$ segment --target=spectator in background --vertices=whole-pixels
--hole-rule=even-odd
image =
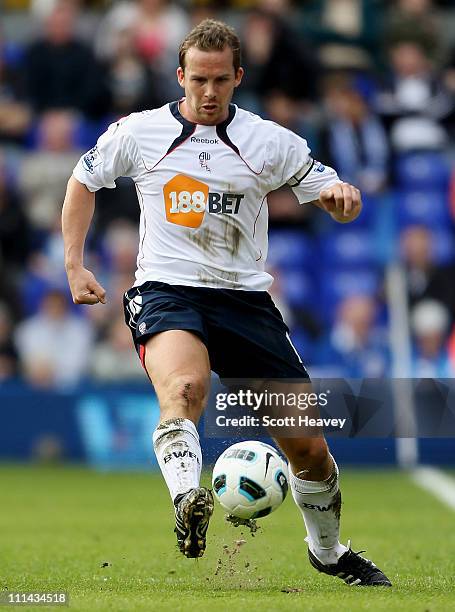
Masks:
[[[4,160],[0,152],[0,258],[7,259],[12,272],[16,274],[20,273],[25,263],[30,250],[30,244],[31,230],[26,217],[22,209],[22,203],[17,191],[7,179],[6,168]]]
[[[382,31],[382,3],[377,0],[308,0],[303,6],[303,21],[302,28],[305,35],[319,51],[319,60],[323,67],[329,70],[346,69],[364,71],[371,71],[379,62],[378,51],[380,38]]]
[[[135,49],[139,55],[161,78],[156,82],[159,89],[158,95],[164,100],[181,94],[174,85],[175,79],[176,59],[180,42],[186,34],[189,28],[189,20],[184,11],[174,2],[170,0],[138,0],[134,2],[116,2],[100,24],[96,44],[96,52],[99,58],[105,61],[110,61],[115,56],[118,32],[125,29],[131,29]]]
[[[427,50],[432,59],[438,63],[442,61],[444,53],[444,31],[442,25],[442,17],[433,0],[399,0],[390,4],[384,24],[384,41],[387,48],[402,40],[414,41]]]
[[[152,69],[139,55],[134,43],[134,32],[131,26],[128,28],[120,29],[114,33],[114,49],[107,68],[110,89],[112,98],[111,110],[115,117],[125,116],[133,112],[160,107],[166,101],[159,93],[161,89],[158,75]]]
[[[61,222],[57,213],[52,228],[44,232],[37,232],[34,239],[34,249],[28,259],[26,268],[21,276],[21,305],[24,315],[31,315],[37,312],[44,296],[54,287],[65,287],[65,271],[62,265],[63,249],[63,242],[61,230]]]
[[[318,73],[315,59],[312,53],[295,32],[279,17],[273,13],[257,9],[248,13],[245,19],[242,36],[243,40],[243,59],[242,64],[245,68],[245,76],[243,80],[241,90],[236,92],[236,101],[255,112],[262,111],[260,98],[276,93],[282,94],[293,100],[309,101],[315,98]]]
[[[41,113],[51,110],[69,111],[72,118],[77,111],[90,118],[103,116],[109,106],[109,96],[104,74],[90,47],[77,39],[76,31],[77,9],[74,0],[57,0],[54,7],[45,19],[43,36],[29,46],[26,54],[25,69],[27,88],[27,96],[36,112]]]
[[[402,260],[406,268],[406,276],[408,295],[408,302],[411,307],[413,306],[424,297],[428,287],[433,266],[433,261],[431,241],[431,236],[428,230],[423,226],[409,226],[403,230],[399,238],[401,255]]]
[[[138,17],[135,27],[136,45],[141,56],[151,64],[156,66],[165,76],[174,77],[176,66],[176,55],[181,41],[188,31],[189,23],[187,17],[181,8],[173,0],[138,0]]]
[[[0,384],[16,377],[18,370],[18,356],[13,341],[13,323],[11,315],[6,304],[0,301]]]
[[[26,316],[33,316],[39,309],[43,299],[52,288],[57,287],[64,288],[64,283],[63,278],[65,273],[60,258],[56,266],[55,253],[48,253],[53,248],[50,244],[57,238],[56,229],[54,226],[54,231],[48,234],[46,233],[41,239],[42,244],[36,247],[28,259],[27,264],[21,279],[20,294],[20,302],[22,313]]]
[[[19,318],[23,312],[22,300],[20,298],[20,289],[19,284],[22,277],[12,271],[12,267],[7,258],[0,255],[0,303],[4,303],[9,313],[15,313],[15,317]]]
[[[318,152],[319,144],[317,125],[318,120],[312,106],[303,100],[286,93],[286,91],[277,89],[269,92],[264,99],[264,108],[266,117],[306,139],[314,157],[316,157]]]
[[[406,277],[408,293],[408,301],[411,307],[423,300],[428,298],[439,301],[448,311],[453,323],[455,323],[455,266],[452,262],[443,266],[437,265],[434,259],[432,243],[432,236],[429,230],[423,226],[409,226],[402,231],[399,239],[400,243],[401,257],[406,268]]]
[[[38,142],[37,150],[26,154],[23,159],[19,177],[19,185],[26,201],[25,212],[29,220],[37,230],[50,230],[53,226],[57,214],[60,210],[64,197],[68,176],[82,153],[74,145],[74,134],[76,122],[74,116],[65,111],[54,110],[46,113],[41,119],[38,126]]]
[[[108,336],[110,324],[118,315],[119,309],[123,308],[123,299],[125,292],[130,285],[132,277],[131,273],[119,273],[111,272],[103,281],[108,288],[108,293],[109,299],[106,305],[98,304],[87,310],[87,316],[96,335],[97,339],[104,338]],[[102,278],[102,273],[99,277]]]
[[[91,364],[91,373],[96,380],[107,382],[116,382],[120,381],[125,382],[143,382],[144,378],[143,370],[131,344],[131,335],[122,317],[117,316],[117,318],[111,319],[108,325],[106,336],[96,347],[92,355]]]
[[[358,185],[362,192],[369,195],[377,194],[385,188],[387,182],[389,155],[389,146],[386,134],[381,122],[370,108],[366,96],[350,79],[340,75],[327,80],[325,88],[325,103],[327,115],[323,137],[325,151],[322,156],[336,168],[342,180]]]
[[[103,248],[105,252],[106,262],[112,272],[122,274],[130,274],[132,281],[136,270],[139,237],[138,228],[134,226],[126,220],[119,219],[112,222],[106,230],[104,235]]]
[[[94,48],[96,56],[102,63],[109,63],[115,56],[117,52],[117,41],[119,33],[125,30],[134,30],[134,26],[137,19],[137,3],[133,1],[120,1],[113,4],[100,21],[94,42]]]
[[[448,58],[443,70],[442,76],[444,85],[450,93],[452,97],[455,97],[455,46],[452,42],[452,45],[448,54]],[[448,126],[449,131],[450,135],[450,144],[452,156],[452,160],[454,157],[455,125],[455,121],[452,121]]]
[[[303,333],[305,337],[305,345],[302,347],[306,354],[307,359],[311,364],[311,357],[308,357],[310,340],[313,341],[318,339],[322,332],[321,325],[317,315],[309,305],[301,304],[289,304],[289,297],[286,293],[285,285],[289,284],[289,280],[285,280],[286,272],[279,268],[267,265],[267,271],[272,275],[274,279],[269,291],[272,297],[274,303],[280,312],[286,324],[291,330],[291,334],[293,337],[293,343],[296,343],[296,332],[298,337],[299,332]]]
[[[98,251],[100,255],[99,274],[109,296],[108,304],[102,305],[95,305],[87,311],[87,315],[97,331],[98,336],[105,337],[109,334],[109,326],[111,321],[117,318],[117,314],[123,307],[123,297],[126,290],[133,284],[136,265],[138,241],[139,239],[137,226],[132,225],[126,218],[120,218],[110,222],[109,226],[104,228],[103,235],[100,239]]]
[[[290,0],[259,0],[255,2],[253,1],[249,3],[247,0],[239,0],[239,4],[243,3],[245,7],[248,3],[252,6],[256,5],[260,8],[275,14],[282,18],[292,20],[292,14],[293,4],[298,4]]]
[[[25,98],[25,89],[22,75],[20,69],[11,62],[8,62],[6,44],[3,40],[0,31],[0,145],[15,144],[21,144],[29,128],[31,120],[31,110],[28,103]]]
[[[128,178],[122,177],[116,180],[116,189],[102,189],[97,194],[97,212],[93,229],[93,234],[97,239],[102,240],[107,227],[113,222],[119,219],[126,220],[138,228],[140,211],[136,189],[132,180]]]
[[[268,194],[267,199],[270,226],[275,228],[280,227],[294,227],[297,225],[310,233],[314,230],[313,223],[319,216],[319,211],[313,206],[297,206],[294,195],[290,188],[285,186]]]
[[[414,340],[412,367],[412,375],[417,378],[450,378],[455,375],[455,371],[450,361],[447,343],[450,321],[450,316],[444,305],[435,300],[428,299],[422,301],[414,307],[411,313],[411,328]]]
[[[377,303],[374,297],[369,295],[354,295],[346,298],[337,306],[336,318],[330,333],[329,346],[325,347],[322,363],[331,364],[340,370],[340,375],[345,377],[356,378],[372,377],[373,378],[387,376],[389,369],[389,354],[388,356],[386,334],[376,326],[377,310]]]
[[[220,0],[191,0],[188,7],[189,27],[191,29],[205,19],[220,19],[220,12],[224,10],[224,4],[228,4],[228,2],[224,3],[220,2]]]
[[[87,321],[80,317],[73,315],[70,311],[67,296],[61,289],[53,289],[46,294],[42,302],[38,313],[20,323],[16,330],[15,340],[24,377],[32,385],[44,388],[69,388],[79,384],[88,369],[87,356],[91,350],[93,340],[91,327]]]
[[[377,97],[376,106],[389,131],[393,149],[398,153],[420,150],[442,150],[448,143],[446,124],[452,121],[455,108],[453,96],[449,93],[435,69],[426,50],[422,45],[412,41],[403,40],[394,44],[390,50],[390,71],[389,80]]]

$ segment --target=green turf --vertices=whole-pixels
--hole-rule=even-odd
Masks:
[[[0,588],[12,591],[68,591],[71,598],[70,609],[76,611],[168,611],[235,610],[262,611],[295,610],[322,611],[393,610],[419,612],[455,609],[455,546],[454,513],[414,486],[404,473],[343,471],[342,488],[344,497],[342,537],[344,541],[351,537],[354,550],[366,548],[368,556],[384,569],[395,585],[393,589],[365,589],[348,587],[338,580],[317,574],[308,564],[301,519],[290,498],[274,515],[263,519],[261,531],[254,537],[224,523],[222,510],[217,506],[209,534],[209,547],[205,557],[198,561],[184,559],[176,552],[170,502],[167,491],[158,476],[143,474],[99,474],[83,469],[0,466],[1,499],[0,508]],[[247,540],[236,552],[234,540]],[[289,593],[281,592],[286,588],[299,590]]]

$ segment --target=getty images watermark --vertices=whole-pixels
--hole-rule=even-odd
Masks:
[[[208,406],[204,416],[204,430],[205,436],[219,438],[258,438],[269,435],[279,438],[326,435],[331,437],[354,438],[391,438],[398,437],[455,438],[455,379],[321,379],[307,380],[286,379],[274,380],[228,379],[213,384]]]
[[[330,390],[318,393],[312,392],[270,391],[266,389],[259,391],[260,392],[242,388],[232,392],[216,392],[215,397],[215,407],[218,412],[223,412],[231,408],[241,408],[256,412],[262,412],[258,417],[253,414],[245,414],[241,416],[233,416],[226,414],[217,414],[215,420],[216,426],[225,428],[250,427],[264,428],[277,427],[337,427],[341,430],[345,425],[348,418],[332,418],[318,417],[303,413],[311,409],[323,408],[327,406]],[[292,409],[293,414],[271,414],[274,409],[287,412]]]

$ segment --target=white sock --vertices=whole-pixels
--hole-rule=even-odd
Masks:
[[[193,422],[188,419],[180,418],[173,418],[160,423],[153,434],[153,444],[157,460],[173,501],[177,495],[199,486],[202,462],[202,455],[198,432]]]
[[[336,564],[340,556],[349,549],[339,542],[339,529],[341,505],[341,494],[339,488],[338,479],[339,471],[334,460],[334,472],[329,478],[323,481],[310,481],[301,479],[290,472],[290,484],[293,497],[295,502],[300,509],[302,513],[308,535],[306,540],[312,553],[324,564]]]

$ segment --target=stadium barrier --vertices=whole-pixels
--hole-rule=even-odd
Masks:
[[[147,385],[86,385],[69,392],[48,391],[32,389],[21,383],[10,383],[0,386],[0,403],[2,415],[2,425],[0,429],[0,460],[48,462],[59,462],[66,461],[86,463],[101,470],[147,470],[158,468],[151,448],[151,434],[158,420],[158,405],[156,397]],[[395,465],[397,461],[395,440],[391,438],[330,439],[329,443],[340,464],[365,465]],[[455,439],[438,438],[419,440],[420,461],[426,464],[455,465]],[[204,437],[204,422],[200,427],[204,458],[207,464],[213,463],[222,450],[237,440],[232,438]],[[216,385],[212,385],[212,393],[217,391]]]

